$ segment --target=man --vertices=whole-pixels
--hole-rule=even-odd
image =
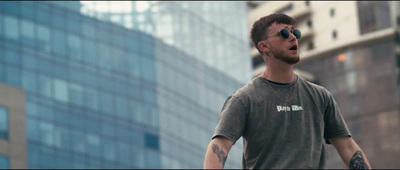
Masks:
[[[242,136],[244,147],[242,165],[244,169],[277,168],[325,168],[326,162],[324,143],[333,144],[344,162],[351,169],[369,169],[370,165],[364,153],[352,138],[350,133],[342,117],[339,109],[332,95],[324,88],[309,82],[294,73],[292,65],[299,61],[299,53],[298,40],[301,36],[300,31],[294,28],[295,22],[292,18],[284,14],[273,14],[261,18],[255,22],[251,31],[251,40],[262,56],[266,66],[265,71],[251,82],[238,90],[227,99],[221,111],[216,129],[205,155],[204,168],[223,168],[230,149],[237,140]]]

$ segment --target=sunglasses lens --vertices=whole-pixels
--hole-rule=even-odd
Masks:
[[[280,36],[281,34],[282,38],[287,39],[289,36],[289,31],[286,29],[281,29],[280,32]]]
[[[293,33],[296,37],[298,39],[302,38],[301,37],[301,33],[298,29],[294,29],[293,32]]]

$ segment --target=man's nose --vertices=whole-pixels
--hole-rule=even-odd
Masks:
[[[295,35],[293,33],[289,33],[289,41],[295,41],[293,40],[297,39]]]

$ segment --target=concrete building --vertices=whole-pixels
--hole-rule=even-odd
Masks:
[[[22,89],[18,88],[2,83],[0,83],[0,149],[0,168],[5,169],[27,169],[27,154],[26,125],[25,102],[25,93]]]
[[[400,163],[396,160],[400,155],[400,131],[399,100],[400,93],[399,74],[400,63],[399,56],[399,3],[392,1],[331,1],[270,1],[262,3],[249,2],[249,29],[255,20],[265,15],[281,12],[293,17],[302,33],[302,37],[299,41],[300,51],[300,62],[294,66],[295,72],[311,81],[326,87],[334,96],[352,133],[353,137],[364,150],[373,168],[400,168]],[[344,168],[345,166],[339,156],[331,145],[327,145],[328,151],[328,168]],[[253,67],[253,76],[260,75],[265,68],[263,61],[254,46],[251,51]]]

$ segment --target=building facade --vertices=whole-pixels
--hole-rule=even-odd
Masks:
[[[9,169],[13,167],[23,168],[27,168],[26,164],[27,160],[27,151],[26,128],[25,99],[25,95],[24,91],[18,88],[2,83],[0,83],[0,145],[0,169]]]
[[[399,73],[399,46],[398,31],[399,23],[398,2],[388,1],[371,2],[359,1],[322,2],[314,1],[282,1],[278,2],[267,2],[254,7],[249,16],[250,24],[263,15],[279,12],[286,13],[297,21],[297,26],[302,32],[302,37],[299,41],[301,61],[293,67],[299,75],[303,75],[311,81],[325,87],[332,93],[338,104],[344,118],[355,140],[361,147],[369,159],[372,168],[399,168],[400,165],[396,158],[400,156],[400,129],[399,98],[400,94]],[[347,168],[332,145],[326,145],[328,152],[328,168]],[[258,70],[254,70],[253,75],[255,76],[261,73],[266,67],[262,67],[262,61],[253,47],[252,54],[253,66],[260,66]]]
[[[212,67],[227,74],[238,81],[245,83],[249,82],[252,77],[247,73],[251,71],[251,62],[247,57],[250,50],[248,45],[247,14],[246,2],[242,1],[233,2],[227,1],[217,1],[213,2],[201,1],[127,1],[123,2],[103,1],[82,1],[82,13],[102,20],[109,21],[128,28],[134,28],[141,30],[158,38],[167,44],[179,49]],[[115,11],[115,9],[125,9],[124,12]]]
[[[0,2],[0,59],[0,117],[9,120],[0,123],[0,163],[4,162],[5,168],[148,168],[202,168],[205,152],[217,122],[219,112],[226,98],[244,83],[177,47],[141,30],[131,29],[114,23],[101,20],[81,13],[81,4],[77,2],[44,2],[15,1],[11,2]],[[239,140],[232,150],[226,164],[226,168],[240,168],[242,144]],[[15,113],[22,114],[14,120]],[[250,75],[249,70],[242,70]],[[22,150],[11,149],[18,147]]]

